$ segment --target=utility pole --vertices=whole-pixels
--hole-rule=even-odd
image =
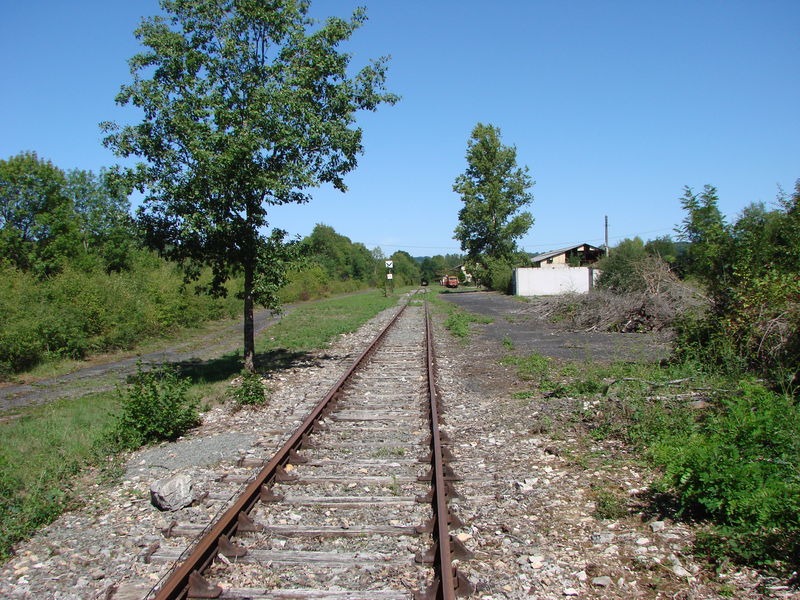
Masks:
[[[606,256],[609,256],[610,252],[609,244],[608,239],[608,217],[606,214],[605,219],[605,246]]]

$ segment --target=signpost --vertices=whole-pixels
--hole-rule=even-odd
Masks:
[[[384,287],[385,297],[389,292],[387,291],[389,286],[391,287],[391,293],[393,294],[394,290],[393,273],[392,274],[393,264],[393,260],[385,260],[385,266],[387,270],[387,276],[386,274],[387,283]]]

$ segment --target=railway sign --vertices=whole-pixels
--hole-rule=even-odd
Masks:
[[[387,277],[388,280],[392,280],[393,278],[393,274],[388,272]]]
[[[393,267],[393,260],[386,260],[385,263],[385,267],[388,269],[392,269]]]

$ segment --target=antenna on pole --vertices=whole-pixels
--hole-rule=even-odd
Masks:
[[[608,217],[606,214],[605,219],[605,247],[606,255],[607,257],[610,253],[608,238]]]

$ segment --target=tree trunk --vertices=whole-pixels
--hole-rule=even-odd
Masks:
[[[244,325],[243,329],[244,333],[244,369],[251,373],[255,373],[254,360],[255,355],[254,340],[253,290],[254,272],[254,267],[252,263],[246,263],[244,269]]]

